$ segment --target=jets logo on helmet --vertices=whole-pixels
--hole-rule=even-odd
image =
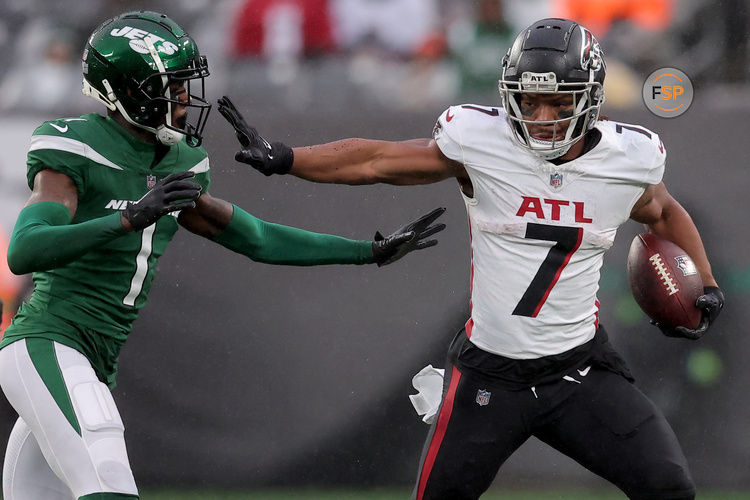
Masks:
[[[502,77],[498,85],[504,108],[515,132],[514,136],[521,146],[547,160],[561,157],[596,124],[604,97],[603,85],[606,68],[601,47],[589,30],[570,20],[551,18],[538,21],[520,33],[502,60]],[[572,110],[566,115],[554,120],[536,121],[524,116],[521,110],[521,97],[524,93],[564,95],[572,97]],[[552,131],[548,140],[531,136],[529,126],[548,126]]]
[[[83,93],[105,104],[110,111],[119,112],[129,124],[153,133],[159,142],[171,146],[186,138],[189,146],[199,146],[202,140],[202,134],[211,106],[205,99],[204,79],[209,75],[206,57],[200,54],[195,42],[179,25],[163,14],[147,11],[125,13],[105,22],[89,36],[83,55]],[[178,123],[173,122],[173,109],[186,109],[186,115],[177,117]],[[178,90],[181,94],[183,86],[188,96],[174,94]]]
[[[171,55],[177,52],[178,48],[174,43],[170,42],[155,34],[147,32],[143,30],[129,26],[121,28],[117,28],[110,31],[110,35],[116,37],[125,37],[131,40],[128,45],[138,53],[145,54],[150,52],[144,40],[146,37],[153,43],[157,51],[167,55]]]

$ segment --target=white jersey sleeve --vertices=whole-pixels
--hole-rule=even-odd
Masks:
[[[433,130],[433,138],[445,156],[460,163],[464,163],[461,142],[461,130],[455,117],[457,112],[457,106],[450,107],[440,115]]]
[[[648,185],[654,185],[661,182],[664,174],[666,158],[666,150],[659,136],[654,132],[640,126],[610,121],[600,121],[596,128],[621,150],[627,157],[631,159],[633,164],[640,167],[628,171],[633,173],[632,181]]]

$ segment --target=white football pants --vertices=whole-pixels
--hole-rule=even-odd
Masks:
[[[46,339],[21,339],[0,350],[0,385],[8,400],[20,417],[11,434],[3,468],[3,495],[6,500],[42,500],[75,499],[88,494],[106,492],[137,496],[138,492],[130,467],[124,440],[124,426],[109,389],[99,381],[86,357],[74,349]]]

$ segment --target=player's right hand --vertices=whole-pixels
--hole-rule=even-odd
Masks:
[[[128,224],[122,224],[127,228],[134,231],[142,230],[154,223],[162,216],[172,212],[195,207],[195,201],[201,194],[201,185],[193,181],[187,180],[196,174],[190,171],[185,171],[171,174],[158,182],[139,200],[135,202],[129,202],[121,215]]]
[[[290,147],[280,142],[270,143],[259,134],[255,128],[247,124],[242,115],[226,95],[218,100],[218,110],[233,127],[242,148],[235,156],[236,160],[250,165],[268,177],[273,174],[287,174],[291,168],[294,160],[293,152]]]
[[[708,286],[704,288],[704,294],[699,297],[696,301],[696,306],[703,311],[702,319],[699,325],[695,330],[680,326],[672,328],[667,328],[657,323],[652,321],[666,336],[673,337],[681,337],[696,340],[703,336],[724,307],[725,297],[723,291],[717,286]]]
[[[380,266],[386,265],[396,261],[412,251],[426,248],[437,245],[438,241],[434,239],[422,241],[426,238],[443,230],[446,226],[442,224],[429,225],[444,213],[446,209],[441,207],[436,209],[414,221],[402,227],[387,237],[383,237],[378,230],[375,235],[372,245],[373,261]]]

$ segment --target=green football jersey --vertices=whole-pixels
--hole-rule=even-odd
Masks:
[[[178,229],[176,214],[169,214],[143,230],[125,234],[61,267],[33,274],[34,290],[29,300],[22,305],[12,323],[7,329],[0,347],[20,338],[29,337],[48,338],[77,349],[88,357],[101,380],[112,385],[116,374],[119,352],[139,311],[146,303],[158,259]],[[27,160],[29,186],[33,188],[34,177],[42,169],[51,169],[65,174],[73,180],[78,192],[78,205],[72,224],[106,216],[124,209],[127,202],[139,200],[158,181],[172,173],[190,170],[196,173],[194,179],[207,192],[209,184],[209,161],[204,148],[191,148],[183,141],[176,145],[153,167],[156,146],[137,139],[109,117],[89,114],[76,118],[69,118],[43,123],[33,134]]]

